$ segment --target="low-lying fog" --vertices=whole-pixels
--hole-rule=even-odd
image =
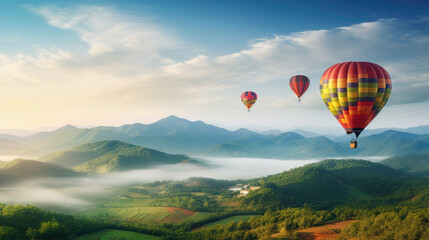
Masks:
[[[247,158],[205,158],[199,160],[216,166],[208,168],[187,164],[168,165],[150,169],[146,169],[90,176],[71,178],[49,178],[33,180],[28,182],[22,183],[16,186],[0,188],[0,202],[7,203],[32,204],[38,206],[51,206],[56,209],[61,208],[71,210],[91,206],[91,199],[97,196],[109,195],[111,186],[123,186],[132,184],[145,183],[160,180],[182,180],[191,177],[203,177],[219,179],[248,179],[265,176],[278,173],[308,164],[316,162],[321,160],[285,160],[269,159]]]

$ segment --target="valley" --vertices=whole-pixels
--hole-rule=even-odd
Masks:
[[[406,141],[422,148],[414,154],[398,149],[403,154],[394,156],[371,154],[357,158],[336,154],[331,158],[324,157],[327,152],[305,147],[309,145],[339,144],[325,138],[311,136],[307,138],[292,132],[274,135],[263,135],[242,129],[237,132],[245,135],[225,145],[198,152],[198,156],[165,152],[117,140],[91,141],[40,156],[36,160],[16,159],[0,162],[0,201],[8,205],[3,206],[2,215],[7,208],[21,208],[20,204],[32,204],[43,209],[37,211],[54,211],[70,220],[46,223],[61,226],[74,226],[73,219],[87,219],[89,229],[73,230],[58,229],[55,236],[65,234],[73,239],[88,239],[97,236],[101,239],[117,236],[127,239],[235,239],[294,239],[359,238],[359,224],[393,224],[388,222],[373,223],[378,215],[387,218],[399,214],[420,227],[412,231],[422,237],[429,235],[423,230],[426,225],[429,181],[427,173],[429,156],[425,149],[426,136],[391,131],[375,133],[364,140],[359,154],[370,151],[384,135],[396,148]],[[181,137],[193,123],[170,117],[160,128],[145,127],[138,133],[133,132],[143,126],[132,126],[132,130],[123,131],[129,134],[165,134],[168,139],[172,130]],[[289,159],[298,151],[305,152],[305,158]],[[251,158],[242,156],[242,149],[254,151]],[[36,225],[31,225],[37,235],[47,235]],[[393,233],[380,229],[375,235],[382,237]],[[36,134],[36,138],[57,135],[56,131],[50,133]],[[87,134],[81,133],[75,142],[87,141]],[[74,132],[76,128],[69,126],[58,131]],[[214,153],[214,149],[222,149],[220,156]],[[197,122],[195,126],[206,127],[203,122]],[[282,159],[274,159],[282,152]],[[272,158],[258,158],[259,154]],[[17,225],[11,224],[10,228],[17,229]],[[174,122],[174,130],[168,128]],[[183,123],[189,127],[182,128]],[[293,149],[286,145],[294,145]]]

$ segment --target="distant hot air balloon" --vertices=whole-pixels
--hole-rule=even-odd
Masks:
[[[256,102],[257,98],[257,94],[251,91],[245,91],[241,96],[241,100],[243,103],[248,109],[248,111],[250,111],[250,107]]]
[[[365,128],[379,113],[385,105],[390,95],[392,86],[390,77],[386,70],[380,66],[376,64],[368,62],[344,62],[333,65],[324,72],[320,82],[320,92],[323,100],[328,108],[345,130],[347,134],[355,133],[356,139]],[[349,146],[352,148],[357,148],[357,142],[354,138]]]
[[[310,81],[307,76],[301,75],[296,75],[291,78],[289,83],[292,90],[297,96],[299,101],[300,101],[300,97],[305,93],[309,86],[310,82]]]

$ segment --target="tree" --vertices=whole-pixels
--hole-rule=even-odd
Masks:
[[[46,222],[42,222],[41,226],[39,230],[40,236],[41,239],[48,240],[66,239],[69,238],[69,234],[65,226],[54,219],[53,220]]]
[[[22,239],[19,235],[18,231],[12,227],[0,226],[0,239]]]

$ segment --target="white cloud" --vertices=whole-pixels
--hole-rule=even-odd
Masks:
[[[74,7],[68,8],[59,8],[53,5],[48,5],[42,7],[34,8],[34,11],[44,17],[50,25],[67,30],[73,30],[80,34],[82,40],[89,44],[89,53],[92,55],[101,55],[118,51],[129,51],[138,52],[148,58],[159,57],[159,50],[164,48],[168,49],[177,48],[179,44],[175,37],[167,33],[158,26],[141,17],[136,17],[123,14],[109,7],[89,6]]]
[[[296,109],[304,109],[306,114],[324,107],[318,92],[319,80],[324,70],[335,63],[345,61],[371,61],[385,67],[392,77],[393,91],[388,106],[405,103],[424,102],[428,100],[429,60],[427,41],[429,33],[416,26],[429,22],[423,18],[413,22],[394,19],[386,19],[330,29],[311,30],[253,40],[240,51],[220,56],[197,54],[184,62],[173,57],[164,50],[174,50],[175,55],[188,56],[190,52],[183,45],[183,41],[156,24],[142,17],[129,16],[113,8],[96,6],[63,8],[49,5],[33,9],[44,17],[50,25],[77,33],[81,40],[89,44],[85,55],[55,48],[39,50],[36,56],[19,54],[15,56],[0,54],[0,110],[6,117],[0,120],[1,129],[31,124],[35,126],[70,123],[83,125],[122,124],[145,119],[154,120],[170,114],[213,122],[236,124],[246,122],[249,115],[241,115],[243,108],[239,99],[240,93],[253,88],[261,97],[252,109],[259,109],[252,116],[257,121],[275,125],[311,124],[311,117],[302,117],[297,120],[289,117],[301,113]],[[288,85],[289,77],[297,74],[307,75],[311,80],[310,89],[299,104]],[[319,124],[335,122],[329,114],[320,115]]]
[[[185,78],[196,78],[199,82],[212,81],[215,75],[217,83],[225,83],[225,87],[233,83],[243,85],[258,82],[265,82],[280,79],[287,79],[296,74],[304,74],[317,77],[311,77],[313,84],[317,84],[321,75],[326,68],[338,62],[347,61],[368,61],[375,62],[386,68],[390,74],[399,93],[397,98],[393,97],[393,104],[400,104],[404,101],[408,103],[414,101],[418,102],[428,100],[427,95],[416,91],[415,94],[409,94],[414,91],[413,87],[428,81],[427,75],[429,71],[429,55],[425,53],[429,50],[426,43],[429,33],[413,30],[413,22],[404,22],[394,19],[374,21],[328,30],[314,30],[295,33],[288,35],[279,35],[269,38],[260,39],[250,44],[247,49],[238,52],[216,57],[199,56],[190,60],[165,66],[164,68],[167,73],[179,75]],[[404,98],[405,93],[409,96]]]

